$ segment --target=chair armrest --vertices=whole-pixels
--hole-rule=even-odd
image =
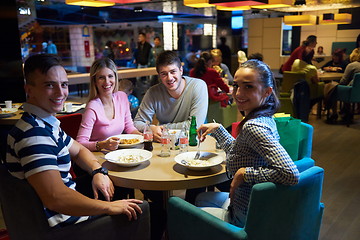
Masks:
[[[299,172],[302,172],[310,168],[311,167],[315,166],[315,161],[313,159],[309,158],[305,158],[295,161],[294,162],[295,166],[296,165]]]
[[[200,239],[215,240],[221,239],[234,240],[247,239],[247,235],[243,229],[221,220],[215,217],[178,197],[171,197],[168,201],[167,217],[169,238],[172,240],[196,240]]]
[[[344,101],[344,102],[348,102],[350,101],[351,93],[352,86],[338,85],[337,88],[337,100]]]

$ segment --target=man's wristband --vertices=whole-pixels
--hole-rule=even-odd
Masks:
[[[96,168],[93,172],[92,170],[91,176],[93,177],[95,174],[100,173],[105,174],[103,175],[108,175],[108,170],[106,168],[102,167],[101,167],[97,169]]]

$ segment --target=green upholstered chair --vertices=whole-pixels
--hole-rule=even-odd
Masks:
[[[360,73],[356,73],[354,77],[353,84],[350,86],[342,85],[338,85],[337,88],[337,100],[350,105],[348,109],[348,114],[350,117],[347,117],[346,121],[346,125],[349,127],[351,120],[351,116],[354,114],[354,109],[355,103],[360,103]]]
[[[1,163],[0,168],[0,201],[4,219],[11,240],[61,240],[65,239],[72,240],[85,239],[89,240],[94,239],[122,239],[143,240],[150,239],[150,210],[147,201],[140,205],[143,212],[136,220],[129,221],[126,215],[120,215],[108,217],[103,217],[60,228],[51,228],[48,223],[43,207],[42,203],[35,191],[27,181],[16,178],[11,175]],[[109,231],[104,231],[104,225],[108,229],[112,229]],[[116,222],[112,221],[117,218]],[[123,236],[120,238],[115,236]]]
[[[171,197],[168,202],[168,232],[170,240],[196,240],[200,239],[215,240],[221,239],[232,240],[243,240],[247,239],[264,240],[314,240],[318,239],[324,207],[324,205],[320,202],[321,198],[324,171],[321,167],[314,166],[300,173],[300,179],[298,184],[293,186],[288,186],[267,182],[254,185],[251,194],[247,219],[244,228],[240,228],[217,218],[178,197]]]
[[[293,159],[295,162],[300,172],[309,167],[314,166],[314,161],[311,157],[312,151],[313,131],[313,127],[309,124],[301,122],[300,126],[301,128],[299,132],[300,133],[299,142],[298,153],[298,157],[297,159]],[[240,122],[234,122],[232,126],[232,135],[235,139],[237,135],[237,127],[239,123]],[[280,140],[280,145],[282,142],[280,138]],[[286,151],[286,146],[285,149]]]
[[[216,101],[209,100],[208,110],[207,117],[207,122],[213,122],[214,119],[217,123],[221,123],[225,127],[230,127],[232,123],[237,121],[237,118],[238,110],[235,102],[230,105],[226,107],[221,107],[219,102],[214,102]]]

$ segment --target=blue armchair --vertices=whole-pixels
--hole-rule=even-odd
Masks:
[[[200,239],[215,240],[221,239],[234,240],[254,239],[259,240],[314,240],[318,239],[324,207],[324,205],[320,202],[321,198],[324,170],[320,167],[314,166],[300,173],[300,179],[298,184],[293,186],[288,186],[267,182],[254,185],[251,195],[247,219],[244,228],[240,228],[221,220],[194,206],[178,197],[171,197],[168,202],[168,232],[170,240],[196,240]]]
[[[349,127],[351,121],[351,117],[354,113],[353,114],[354,107],[354,103],[360,103],[360,73],[356,73],[358,74],[355,74],[352,86],[340,85],[337,86],[337,100],[338,100],[346,104],[352,105],[346,110],[350,111],[348,113],[349,117],[347,117],[346,122],[347,127]]]

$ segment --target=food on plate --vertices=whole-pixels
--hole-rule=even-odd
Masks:
[[[0,113],[6,114],[7,113],[12,113],[12,111],[1,109],[1,106],[0,108]]]
[[[212,163],[208,161],[204,160],[196,160],[192,158],[190,158],[186,159],[186,160],[190,167],[191,166],[200,167],[204,167],[212,165]]]
[[[133,144],[140,143],[140,139],[136,138],[132,138],[134,139],[120,139],[120,144]]]
[[[133,163],[140,162],[144,160],[144,157],[140,155],[135,155],[131,154],[129,155],[122,155],[118,157],[117,162],[126,163]]]

